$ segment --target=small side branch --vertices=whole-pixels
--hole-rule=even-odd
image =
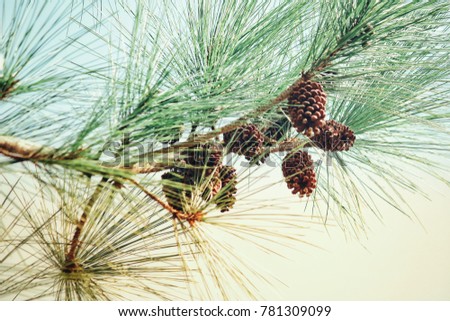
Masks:
[[[175,209],[172,206],[165,202],[152,192],[148,191],[145,187],[135,180],[131,178],[128,178],[127,181],[128,181],[137,187],[143,192],[150,198],[156,202],[162,207],[166,210],[171,213],[176,217],[180,219],[187,219],[188,217],[186,214]]]
[[[78,222],[73,236],[71,241],[70,246],[65,258],[65,272],[71,272],[79,268],[78,264],[76,262],[76,258],[80,243],[80,237],[83,229],[95,203],[97,201],[104,186],[103,184],[108,180],[104,176],[89,199]]]

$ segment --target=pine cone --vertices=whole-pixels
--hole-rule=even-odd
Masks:
[[[204,190],[202,194],[202,198],[206,201],[208,202],[212,200],[220,191],[222,187],[222,182],[220,178],[220,169],[222,165],[217,166],[219,167],[214,168],[208,176],[203,176],[202,179],[202,183],[205,185]]]
[[[282,169],[285,180],[289,189],[293,189],[292,190],[293,195],[298,193],[300,197],[304,196],[308,196],[312,193],[316,186],[316,181],[312,158],[307,152],[303,151],[296,151],[288,154],[284,159],[282,165]]]
[[[199,192],[204,201],[208,202],[212,202],[223,212],[227,211],[232,208],[236,201],[235,195],[237,191],[236,186],[236,172],[234,168],[230,166],[220,165],[215,169],[210,176],[200,175],[198,170],[187,168],[181,168],[177,167],[162,175],[162,189],[168,203],[176,210],[185,213],[188,217],[186,220],[192,225],[202,217],[201,213],[189,204],[192,199],[194,191]]]
[[[208,176],[212,174],[217,167],[221,164],[223,155],[222,151],[222,147],[217,144],[208,143],[201,145],[197,146],[192,149],[184,150],[181,154],[185,156],[184,160],[188,166],[189,165],[193,167],[201,172],[205,171],[205,175]]]
[[[192,202],[193,191],[196,186],[193,178],[196,172],[191,169],[181,168],[174,168],[170,171],[162,175],[163,194],[165,194],[167,201],[174,209],[184,214],[183,219],[187,221],[192,226],[203,219],[203,212],[196,209],[191,202]]]
[[[291,124],[289,120],[284,117],[283,117],[274,122],[274,123],[265,129],[264,134],[267,137],[273,140],[278,141],[286,137],[286,136],[289,132],[291,128]]]
[[[252,160],[262,154],[263,150],[264,136],[255,125],[249,124],[244,126],[240,127],[233,131],[224,134],[224,140],[227,145],[230,145],[230,150],[235,153],[240,155],[244,155],[247,160]]]
[[[178,211],[183,212],[185,211],[186,204],[186,200],[190,199],[192,194],[190,186],[194,185],[194,178],[195,174],[193,170],[185,168],[179,168],[177,167],[172,169],[168,172],[162,175],[162,190],[166,197],[167,201],[172,207]]]
[[[320,134],[320,127],[324,125],[325,114],[326,95],[321,84],[316,82],[313,82],[309,81],[303,81],[295,86],[292,93],[288,99],[288,111],[291,121],[298,132],[303,133],[309,137]]]
[[[327,120],[325,124],[322,128],[320,134],[315,136],[311,139],[314,144],[318,147],[326,151],[346,151],[350,149],[353,145],[356,138],[352,130],[351,130],[345,125],[340,123],[333,120]]]
[[[235,195],[237,192],[236,183],[237,185],[236,176],[237,178],[236,171],[232,166],[221,165],[218,171],[221,183],[221,188],[214,201],[218,208],[223,212],[229,211],[229,209],[233,207],[236,201]]]

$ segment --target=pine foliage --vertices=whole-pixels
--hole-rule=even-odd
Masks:
[[[10,299],[106,300],[151,299],[260,299],[258,284],[274,282],[267,273],[255,269],[234,246],[238,243],[275,256],[271,246],[280,242],[297,247],[315,242],[300,235],[303,227],[312,223],[310,217],[319,217],[325,225],[334,220],[348,235],[358,237],[366,231],[365,216],[373,214],[380,216],[378,205],[384,202],[406,215],[414,214],[402,197],[404,190],[427,195],[413,175],[427,173],[448,184],[445,162],[449,155],[450,5],[445,1],[418,2],[355,0],[311,1],[263,0],[131,1],[53,2],[19,0],[0,3],[0,298]],[[302,213],[264,215],[250,199],[257,189],[245,195],[242,184],[259,178],[253,173],[266,170],[283,171],[288,187],[309,199]],[[292,198],[292,207],[299,208],[299,198]],[[302,154],[308,161],[297,160]]]

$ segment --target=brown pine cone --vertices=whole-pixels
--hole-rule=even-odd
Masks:
[[[326,115],[325,111],[326,99],[326,95],[321,84],[313,81],[302,81],[293,88],[293,92],[288,98],[288,112],[293,125],[299,133],[303,133],[309,137],[320,134],[320,128],[324,125],[325,121],[324,120]]]
[[[212,172],[208,175],[203,175],[200,182],[198,183],[203,184],[203,186],[204,190],[202,194],[202,198],[206,201],[208,202],[212,200],[220,191],[222,187],[222,182],[220,178],[220,168],[224,165],[220,165],[216,167],[215,167]]]
[[[183,150],[181,154],[184,158],[186,164],[200,171],[201,174],[204,170],[206,176],[212,175],[217,166],[221,165],[223,155],[222,148],[220,145],[212,143],[207,143],[200,145],[196,146],[191,149]]]
[[[185,168],[180,168],[176,167],[167,172],[162,175],[162,190],[167,200],[168,204],[178,211],[185,212],[185,208],[187,207],[186,201],[191,198],[192,193],[191,186],[194,185],[194,178],[195,174],[193,170]]]
[[[321,129],[321,133],[311,138],[312,142],[318,147],[326,151],[346,151],[350,149],[353,145],[356,138],[353,131],[343,124],[340,123],[333,120],[327,120],[325,124]]]
[[[235,153],[240,155],[244,155],[247,160],[252,160],[256,158],[262,154],[263,150],[264,136],[255,125],[249,124],[244,126],[240,127],[233,131],[224,134],[224,140],[226,144],[230,146],[230,150]]]
[[[289,120],[287,118],[283,117],[277,120],[264,130],[264,134],[266,137],[276,141],[278,141],[286,137],[286,136],[289,132],[291,128],[291,124]]]
[[[312,158],[307,152],[303,151],[290,152],[283,160],[282,167],[283,174],[286,182],[289,189],[292,189],[292,194],[299,194],[300,197],[304,196],[308,196],[312,193],[316,186],[316,181]]]
[[[237,191],[236,186],[236,171],[232,166],[218,165],[210,176],[206,176],[203,174],[199,174],[198,170],[187,168],[174,168],[162,175],[162,189],[168,203],[176,210],[182,212],[188,216],[187,220],[192,225],[197,218],[201,218],[200,212],[191,204],[193,193],[199,193],[204,201],[213,203],[223,212],[227,211],[232,208],[236,201],[235,195]]]
[[[221,165],[219,168],[219,175],[221,183],[221,188],[214,201],[218,208],[223,212],[229,211],[234,205],[236,201],[235,193],[236,195],[237,191],[236,187],[237,183],[236,178],[237,178],[236,171],[232,166]]]

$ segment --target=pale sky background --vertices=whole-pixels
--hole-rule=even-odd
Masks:
[[[430,192],[431,201],[416,195],[403,194],[412,207],[416,210],[417,219],[411,219],[394,210],[389,206],[380,202],[378,204],[384,217],[381,221],[368,211],[364,212],[369,230],[366,237],[362,236],[359,240],[346,238],[342,230],[337,226],[325,228],[321,225],[315,225],[305,232],[305,240],[323,248],[322,250],[302,244],[300,253],[284,248],[280,248],[281,253],[291,259],[287,260],[275,256],[269,260],[261,255],[259,259],[262,264],[288,286],[277,286],[279,294],[274,294],[268,287],[264,296],[270,300],[431,300],[450,300],[450,232],[449,188],[435,179],[429,178],[422,181],[422,187]],[[289,212],[302,213],[304,207],[298,197],[291,195],[282,182],[273,186],[253,197],[260,200],[278,198],[290,208]],[[258,184],[265,185],[282,179],[281,170],[274,168],[268,177],[261,180]]]

